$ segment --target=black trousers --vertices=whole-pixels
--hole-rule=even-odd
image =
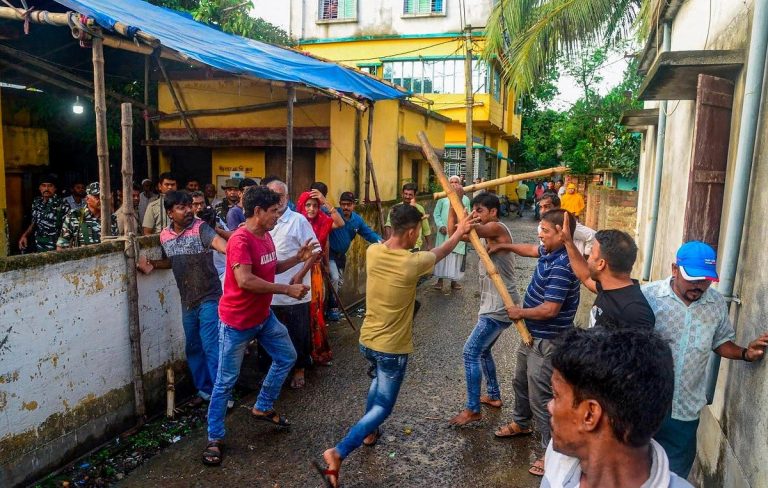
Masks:
[[[312,362],[311,357],[311,352],[312,346],[310,328],[310,302],[293,305],[275,306],[271,307],[277,318],[281,323],[285,325],[297,354],[296,368],[305,368],[311,366]]]

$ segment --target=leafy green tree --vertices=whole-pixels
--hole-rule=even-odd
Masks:
[[[642,104],[633,97],[641,81],[634,64],[630,64],[621,83],[604,95],[598,94],[597,85],[602,81],[599,72],[608,57],[604,49],[587,49],[563,64],[563,71],[575,79],[582,92],[581,96],[568,110],[558,111],[548,108],[557,93],[555,86],[558,78],[558,70],[550,69],[525,99],[523,110],[522,140],[512,148],[512,156],[520,169],[532,170],[561,165],[569,166],[574,174],[587,174],[598,168],[611,168],[624,176],[636,175],[639,158],[639,136],[628,132],[619,123],[621,115],[626,110],[640,108]]]
[[[652,0],[500,0],[494,7],[486,27],[486,42],[483,56],[488,62],[497,57],[501,64],[504,78],[510,86],[518,92],[528,91],[542,79],[547,71],[560,60],[574,56],[585,46],[611,45],[631,37],[637,26],[639,34],[645,34],[653,13],[651,6]]]
[[[289,46],[294,44],[286,31],[260,18],[255,18],[250,15],[253,5],[252,1],[232,0],[150,0],[151,3],[191,14],[195,20],[216,26],[225,32],[256,40],[278,45]]]

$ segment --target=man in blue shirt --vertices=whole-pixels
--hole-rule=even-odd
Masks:
[[[552,209],[542,215],[539,235],[542,245],[524,244],[502,244],[489,246],[489,252],[511,251],[521,256],[538,258],[538,262],[525,296],[523,307],[512,307],[507,309],[510,318],[514,320],[523,319],[535,340],[531,348],[521,342],[517,350],[515,375],[514,379],[515,403],[512,422],[501,427],[494,434],[498,437],[513,437],[532,433],[531,420],[535,420],[535,426],[541,437],[542,451],[546,449],[551,437],[547,405],[552,398],[551,380],[552,374],[551,356],[554,349],[554,340],[573,327],[573,322],[579,302],[580,282],[572,270],[563,239],[558,227],[563,228],[563,222],[567,217],[571,236],[575,227],[575,218],[564,209]],[[544,476],[544,460],[543,456],[534,462],[528,472],[534,475]]]
[[[329,238],[330,248],[330,254],[329,269],[333,287],[337,292],[343,284],[343,275],[346,262],[346,255],[354,238],[358,234],[370,243],[382,242],[381,237],[366,224],[360,215],[355,212],[355,195],[348,191],[341,194],[339,200],[340,207],[338,209],[345,222],[345,226],[332,231]],[[330,309],[328,319],[334,321],[340,320],[340,313],[331,294],[328,301]]]

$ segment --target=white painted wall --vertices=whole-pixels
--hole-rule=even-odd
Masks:
[[[692,477],[699,487],[768,487],[768,470],[764,467],[768,455],[768,437],[766,433],[766,413],[768,409],[768,363],[747,364],[740,361],[722,360],[713,404],[704,408],[698,433],[698,454]],[[762,115],[757,142],[743,239],[734,292],[742,302],[731,306],[731,317],[737,334],[736,343],[743,346],[768,329],[768,282],[765,278],[765,271],[768,267],[768,256],[765,252],[765,237],[768,233],[768,201],[763,190],[768,184],[768,90],[764,90]],[[677,248],[681,242],[694,124],[694,102],[669,101],[664,168],[659,218],[651,279],[667,276]],[[672,26],[672,50],[733,49],[748,49],[753,0],[720,2],[705,0],[688,0],[683,5]],[[720,248],[729,229],[727,220],[728,202],[732,193],[733,162],[736,154],[744,87],[744,70],[736,81],[724,205],[721,223]],[[648,138],[648,145],[641,155],[641,180],[638,227],[641,248],[645,238],[651,203],[655,142]],[[641,269],[644,256],[639,255],[636,270]],[[648,108],[656,103],[647,103]]]
[[[0,273],[0,340],[7,334],[7,340],[0,350],[0,443],[13,436],[37,431],[43,423],[57,415],[63,415],[80,405],[95,400],[109,392],[131,384],[131,359],[127,318],[128,311],[126,269],[122,251],[28,269]],[[157,271],[149,276],[139,276],[139,295],[143,364],[144,372],[152,371],[172,361],[184,359],[184,342],[179,295],[171,271]],[[159,249],[149,250],[158,256]]]
[[[318,21],[319,0],[290,0],[290,34],[295,38],[303,40],[368,36],[407,35],[419,35],[439,33],[458,32],[462,29],[460,0],[444,0],[444,15],[426,16],[404,16],[404,0],[357,0],[357,19],[350,21],[338,21],[334,22]],[[494,0],[465,0],[467,23],[476,27],[484,27],[490,14]]]

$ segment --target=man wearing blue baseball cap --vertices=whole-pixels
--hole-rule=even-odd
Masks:
[[[706,403],[706,373],[710,350],[725,358],[750,362],[763,359],[768,342],[768,333],[764,333],[745,348],[734,343],[735,335],[729,316],[725,298],[717,291],[710,288],[711,283],[718,281],[716,266],[716,253],[712,247],[700,241],[693,241],[683,244],[678,250],[671,277],[643,285],[642,290],[655,315],[657,329],[671,345],[675,368],[674,392],[671,412],[667,416],[658,432],[654,437],[664,448],[669,458],[671,470],[683,478],[687,478],[696,455],[696,434],[701,410]]]

